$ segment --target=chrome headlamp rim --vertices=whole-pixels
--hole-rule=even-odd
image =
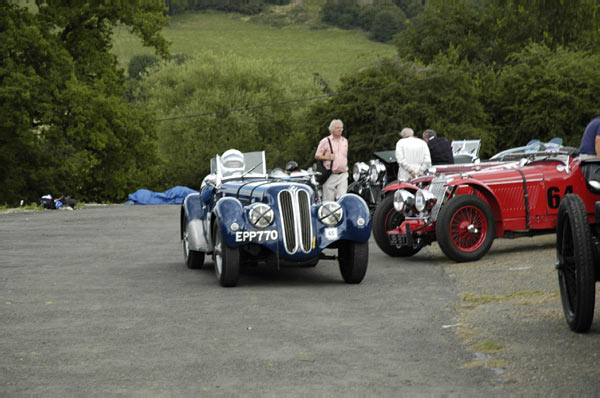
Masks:
[[[343,209],[339,203],[330,201],[327,201],[322,203],[318,210],[318,219],[324,224],[328,226],[335,226],[339,224],[342,220],[343,216]]]
[[[417,211],[422,212],[426,210],[431,210],[436,203],[437,199],[433,193],[427,190],[421,189],[415,193],[415,207]]]
[[[366,163],[362,162],[357,162],[353,164],[353,169],[352,176],[354,181],[357,181],[368,174],[369,170],[369,166]]]
[[[385,167],[381,161],[377,159],[370,160],[370,164],[368,173],[369,177],[369,181],[373,184],[377,184],[381,178],[382,178],[386,171]]]
[[[393,202],[394,208],[397,212],[402,212],[407,209],[407,203],[411,202],[411,198],[414,204],[414,195],[410,192],[403,189],[398,189],[394,194],[394,198]]]
[[[250,208],[248,212],[248,218],[250,222],[254,227],[259,228],[265,228],[272,224],[274,220],[275,216],[273,209],[269,206],[263,203],[255,203]]]

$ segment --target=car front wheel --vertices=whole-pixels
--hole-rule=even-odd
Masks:
[[[495,236],[495,221],[492,211],[486,202],[480,198],[473,195],[461,195],[455,197],[442,207],[436,222],[436,238],[441,249],[447,257],[458,262],[475,261],[484,256],[490,249]]]
[[[338,250],[338,258],[341,275],[345,282],[349,284],[357,284],[361,282],[365,276],[368,264],[368,242],[363,242],[343,241]]]
[[[390,194],[380,201],[375,210],[373,217],[373,235],[378,246],[382,251],[392,257],[409,257],[417,253],[423,247],[404,246],[398,247],[391,244],[387,232],[396,229],[403,223],[405,218],[403,214],[396,211],[393,205],[393,194]]]
[[[218,220],[216,221],[213,231],[213,240],[214,244],[213,257],[215,272],[221,286],[226,287],[232,287],[236,285],[239,278],[240,263],[239,248],[231,248],[223,241],[221,231]]]
[[[571,194],[566,194],[560,203],[557,227],[557,256],[556,265],[563,309],[567,323],[572,330],[579,333],[588,331],[592,323],[594,313],[595,297],[595,284],[594,261],[591,233],[587,218],[587,213],[583,202],[579,196]]]

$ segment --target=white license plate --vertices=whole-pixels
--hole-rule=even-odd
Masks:
[[[239,231],[235,233],[235,238],[236,242],[259,242],[274,241],[278,239],[278,230],[265,230],[263,231]]]
[[[338,239],[338,232],[337,228],[325,228],[325,237],[330,240],[334,240]]]

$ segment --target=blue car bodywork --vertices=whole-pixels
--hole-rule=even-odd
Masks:
[[[338,259],[343,279],[348,283],[360,283],[365,275],[368,261],[368,242],[371,231],[371,222],[368,207],[362,198],[353,194],[345,194],[335,202],[318,203],[313,186],[302,181],[267,174],[264,152],[244,153],[245,167],[243,172],[227,176],[223,172],[219,155],[212,161],[211,174],[206,177],[199,193],[191,194],[186,197],[181,207],[181,236],[186,264],[191,268],[201,268],[206,254],[212,254],[218,279],[223,286],[233,286],[237,283],[240,265],[264,262],[275,267],[286,266],[314,266],[321,258],[333,258],[322,255],[325,248],[338,249]]]

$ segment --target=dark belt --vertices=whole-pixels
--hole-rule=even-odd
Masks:
[[[336,174],[337,175],[345,173],[346,172],[340,172],[338,173],[333,173],[331,174]]]

